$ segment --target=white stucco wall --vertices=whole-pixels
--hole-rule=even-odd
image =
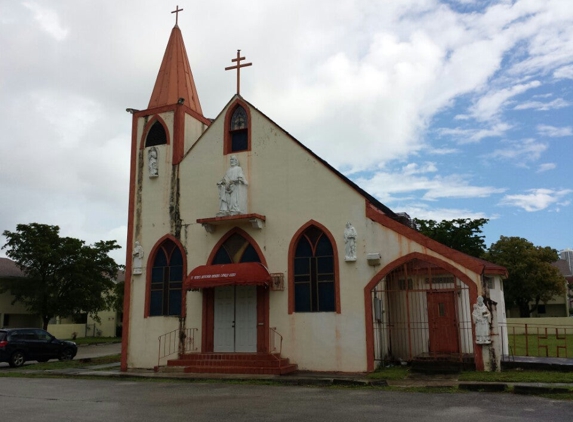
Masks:
[[[257,243],[263,252],[270,272],[285,273],[285,291],[270,291],[270,324],[284,337],[283,354],[305,370],[354,372],[367,370],[366,335],[364,297],[364,287],[382,267],[409,253],[418,252],[442,259],[465,274],[481,289],[480,276],[366,217],[364,197],[330,170],[255,109],[251,108],[251,151],[236,153],[249,184],[249,212],[267,216],[263,230],[254,229],[249,225],[240,225]],[[229,166],[229,155],[223,155],[224,111],[194,145],[179,167],[180,198],[179,208],[183,226],[180,238],[187,252],[187,274],[196,266],[206,264],[209,255],[220,238],[235,226],[231,223],[218,227],[214,233],[209,233],[195,220],[215,216],[219,209],[217,184]],[[288,247],[296,231],[312,219],[327,227],[335,239],[339,259],[337,266],[340,282],[341,313],[288,313]],[[145,263],[157,241],[171,230],[169,208],[172,203],[171,145],[159,146],[159,177],[151,180],[147,175],[147,155],[141,151],[138,156],[136,181],[141,184],[141,201],[136,207],[134,239],[140,241],[146,253]],[[128,367],[151,367],[157,363],[157,336],[178,328],[178,319],[174,317],[145,317],[146,271],[132,278],[128,362]],[[187,296],[187,327],[201,329],[202,297],[201,292],[189,292]],[[343,233],[347,220],[352,223],[358,233],[356,262],[345,262]],[[380,251],[383,260],[378,267],[368,266],[365,254]],[[168,126],[174,120],[168,112],[161,115]],[[198,130],[185,130],[189,137],[197,136]],[[140,140],[144,121],[140,119],[138,127]]]

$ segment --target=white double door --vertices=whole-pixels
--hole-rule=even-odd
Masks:
[[[256,286],[227,286],[215,288],[214,301],[214,352],[257,352],[257,295]]]

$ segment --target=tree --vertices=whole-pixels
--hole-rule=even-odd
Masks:
[[[529,317],[531,313],[537,309],[540,302],[545,302],[555,296],[564,294],[566,281],[557,268],[550,264],[559,259],[557,251],[549,247],[536,246],[524,238],[503,236],[491,246],[485,258],[508,269],[509,276],[504,282],[504,292],[506,307],[510,308],[516,306],[520,309],[520,317]]]
[[[439,223],[433,220],[429,220],[413,219],[418,230],[423,234],[449,247],[472,256],[482,258],[486,250],[485,236],[481,235],[482,231],[482,226],[488,222],[488,219],[477,219],[473,220],[468,218],[464,219],[444,220]]]
[[[83,313],[88,313],[97,320],[97,313],[111,307],[114,298],[113,291],[115,278],[120,267],[107,253],[121,247],[114,241],[100,241],[92,245],[86,245],[84,241],[68,237],[59,237],[59,227],[35,223],[17,225],[16,232],[6,231],[2,232],[8,241],[1,249],[7,249],[6,255],[13,260],[25,274],[24,278],[0,280],[0,292],[10,291],[14,298],[14,302],[24,303],[28,310],[41,316],[45,330],[50,319],[56,316],[73,316]]]

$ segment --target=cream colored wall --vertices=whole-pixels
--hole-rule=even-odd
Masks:
[[[3,293],[0,293],[0,312],[3,314],[31,314],[22,303],[18,302],[12,303],[14,299],[13,295],[7,292]]]
[[[158,177],[149,179],[148,162],[148,147],[138,151],[136,158],[136,215],[133,241],[139,241],[145,253],[143,273],[139,275],[133,275],[130,288],[131,302],[129,313],[130,325],[128,342],[127,363],[129,368],[149,368],[157,365],[159,336],[179,328],[178,316],[144,318],[145,308],[146,280],[147,275],[145,266],[153,248],[164,235],[172,233],[170,206],[173,202],[175,185],[173,177],[172,155],[173,151],[174,115],[172,111],[159,114],[169,131],[170,144],[154,146],[158,151]],[[202,133],[205,125],[186,115],[185,122],[185,144],[188,148]],[[141,142],[143,132],[148,119],[140,118],[137,123],[137,142]],[[195,310],[198,306],[190,299],[189,304]]]
[[[4,326],[5,315],[9,315],[9,322],[4,328],[17,327],[41,327],[42,325],[41,318],[33,313],[29,312],[23,304],[19,302],[12,304],[14,296],[7,292],[3,293],[0,293],[0,327]]]
[[[73,333],[76,333],[76,338],[81,338],[85,337],[86,324],[48,324],[47,331],[54,336],[59,339],[73,339]]]
[[[97,314],[100,319],[99,323],[88,315],[87,322],[87,327],[94,327],[95,324],[96,333],[90,332],[88,330],[88,336],[109,337],[115,337],[116,335],[117,318],[118,318],[117,312],[112,310],[106,310]]]
[[[236,153],[249,184],[249,212],[265,215],[267,220],[263,230],[254,229],[249,225],[241,226],[258,244],[265,255],[270,272],[283,272],[288,279],[288,247],[296,231],[312,218],[322,224],[334,235],[339,258],[341,314],[329,313],[295,313],[288,316],[288,292],[270,291],[270,326],[275,328],[284,336],[283,354],[298,364],[299,368],[326,371],[366,371],[366,343],[364,299],[364,287],[383,266],[409,252],[420,252],[439,256],[366,218],[364,198],[255,110],[251,108],[252,151]],[[181,196],[182,219],[188,225],[188,237],[182,238],[188,250],[188,269],[205,264],[211,251],[220,238],[234,226],[217,227],[216,233],[208,233],[195,221],[199,218],[214,217],[219,205],[216,182],[223,177],[229,165],[229,156],[223,156],[224,118],[224,112],[203,136],[181,166],[182,192],[191,194]],[[350,263],[344,262],[344,248],[343,233],[347,221],[351,221],[358,233],[357,249],[358,261]],[[381,265],[377,269],[366,264],[366,252],[381,252],[383,257]],[[478,281],[479,277],[450,261],[445,260]],[[187,326],[200,326],[201,321],[188,319]],[[186,185],[185,180],[193,182]]]
[[[356,191],[255,110],[251,109],[252,150],[236,154],[249,184],[249,212],[265,215],[267,219],[263,230],[254,229],[248,224],[239,226],[254,238],[263,252],[270,272],[282,272],[288,280],[288,247],[296,231],[312,218],[325,226],[334,237],[339,259],[341,313],[296,313],[288,315],[288,291],[270,291],[270,325],[284,336],[283,354],[304,369],[327,371],[365,371],[367,367],[364,297],[364,287],[382,267],[408,253],[419,252],[440,258],[457,268],[481,288],[480,277],[457,264],[366,218],[364,198]],[[215,216],[219,208],[217,184],[229,167],[229,155],[223,155],[224,111],[193,147],[181,164],[179,170],[180,192],[181,240],[187,252],[187,273],[197,266],[205,264],[211,251],[219,240],[233,225],[219,226],[214,233],[208,233],[195,220]],[[171,230],[169,210],[172,188],[171,145],[159,146],[159,177],[151,180],[147,175],[147,154],[138,154],[137,177],[143,192],[134,240],[139,240],[146,254],[145,263],[158,240]],[[157,364],[157,337],[179,327],[177,317],[144,317],[146,269],[143,273],[132,277],[128,361],[128,367],[151,367]],[[187,328],[201,328],[202,298],[201,292],[189,292],[187,296]],[[345,263],[343,233],[347,220],[357,229],[357,262]],[[383,262],[377,267],[368,266],[365,255],[370,252],[381,252]],[[168,112],[163,117],[172,134],[172,118]],[[144,123],[140,121],[138,127],[140,140]]]

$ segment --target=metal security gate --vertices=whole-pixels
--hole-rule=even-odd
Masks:
[[[447,360],[454,361],[473,360],[473,341],[469,289],[463,282],[444,269],[430,262],[415,259],[396,268],[385,276],[372,290],[372,294],[375,363],[382,366],[387,362],[421,360]]]

